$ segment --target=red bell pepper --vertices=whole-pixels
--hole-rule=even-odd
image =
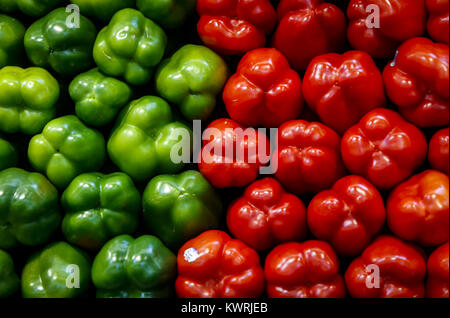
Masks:
[[[261,251],[269,249],[277,244],[290,241],[295,241],[303,239],[307,235],[306,220],[306,210],[302,201],[294,195],[285,192],[285,191],[279,182],[271,178],[265,178],[255,182],[246,189],[244,195],[231,204],[228,210],[227,219],[228,228],[233,235],[255,249]]]
[[[400,238],[411,241],[415,241],[426,246],[433,246],[441,244],[449,240],[449,180],[448,176],[440,172],[433,170],[428,170],[412,177],[405,182],[397,186],[390,195],[388,200],[387,207],[388,225],[392,232]]]
[[[278,50],[267,48],[253,50],[246,54],[240,62],[236,73],[228,81],[224,89],[223,98],[228,112],[231,118],[244,125],[257,127],[262,126],[269,128],[279,126],[286,121],[298,118],[303,108],[303,99],[301,89],[301,80],[299,75],[291,69],[287,60]]]
[[[276,24],[277,19],[276,12],[269,0],[197,0],[197,11],[200,17],[197,27],[198,33],[205,45],[222,54],[232,55],[233,54],[243,54],[249,51],[257,48],[264,47],[266,40],[266,35],[272,31]]]
[[[435,133],[430,142],[428,155],[428,159],[431,165],[434,169],[442,171],[448,175],[449,173],[449,144],[450,140],[449,135],[449,128],[444,128]]]
[[[414,38],[406,42],[400,46],[394,61],[387,65],[384,70],[383,75],[387,93],[392,102],[399,107],[399,110],[405,118],[420,127],[428,127],[443,126],[449,124],[449,46],[445,44],[437,44],[426,38]]]
[[[426,289],[426,293],[428,298],[449,298],[449,244],[448,242],[443,245],[437,248],[430,256],[427,263],[428,277]]]
[[[205,232],[199,236],[187,242],[179,251],[177,260],[178,266],[178,277],[175,284],[177,295],[181,298],[248,298],[259,297],[264,291],[264,273],[259,261],[259,257],[257,253],[240,241],[235,239],[231,239],[225,232],[213,230]]]
[[[274,155],[274,166],[278,168],[275,175],[290,192],[300,195],[307,193],[316,193],[332,186],[338,179],[344,175],[345,171],[341,158],[339,150],[340,136],[334,131],[321,123],[315,122],[311,123],[303,120],[297,120],[284,123],[279,129],[278,136],[278,147]]]
[[[315,56],[340,50],[345,45],[346,21],[345,14],[336,6],[321,0],[281,0],[277,9],[279,20],[279,25],[274,36],[274,46],[282,52],[288,59],[293,67],[299,71],[304,71],[307,67],[309,63]]]
[[[426,0],[426,7],[429,14],[428,22],[427,27],[428,33],[434,41],[449,44],[449,0]]]
[[[337,256],[333,249],[328,243],[320,241],[307,241],[303,243],[287,243],[280,245],[270,252],[266,259],[264,271],[265,277],[267,281],[267,293],[269,297],[274,298],[342,298],[346,296],[346,290],[343,278],[339,272],[339,261]]]
[[[351,128],[344,134],[341,144],[341,151],[344,162],[349,171],[355,174],[362,175],[377,187],[383,189],[390,189],[407,178],[425,161],[427,152],[427,142],[425,136],[418,128],[404,120],[399,114],[391,110],[380,108],[372,111],[365,115],[359,123]]]
[[[386,216],[386,212],[383,199],[377,189],[369,182],[363,178],[358,176],[351,175],[343,178],[336,182],[334,186],[329,190],[324,191],[315,196],[312,200],[308,208],[307,215],[308,225],[310,230],[316,238],[330,242],[341,255],[351,256],[360,254],[370,243],[373,236],[379,233],[385,222]]]
[[[426,272],[426,265],[424,253],[417,247],[392,236],[382,236],[377,239],[364,251],[362,255],[354,260],[350,265],[345,274],[345,279],[348,290],[352,297],[357,298],[423,298],[425,293],[425,286],[424,280]]]
[[[267,156],[267,162],[270,158],[270,144],[266,135],[259,130],[253,130],[249,131],[231,119],[218,119],[211,123],[207,128],[211,133],[208,140],[204,140],[203,147],[198,164],[200,172],[217,188],[238,187],[246,186],[255,180],[258,176],[260,167],[268,163],[263,161],[262,155]],[[231,154],[225,149],[231,149]],[[249,132],[247,136],[244,132]]]
[[[303,91],[307,104],[316,112],[317,112],[323,123],[340,133],[344,133],[350,127],[358,122],[366,113],[375,108],[384,106],[386,102],[383,79],[381,73],[371,57],[367,53],[360,51],[349,51],[342,55],[332,53],[319,56],[313,59],[308,68],[304,78]]]
[[[425,5],[425,0],[351,0],[347,9],[347,15],[350,22],[347,32],[347,37],[352,47],[356,49],[368,52],[373,58],[385,58],[394,55],[396,49],[399,44],[411,38],[424,35],[426,27],[426,19],[427,15]],[[375,11],[377,7],[379,12]]]

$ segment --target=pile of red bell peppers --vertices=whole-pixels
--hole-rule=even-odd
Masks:
[[[274,154],[279,167],[273,177],[258,178],[255,166],[224,164],[222,158],[208,165],[200,165],[200,171],[218,188],[248,185],[241,196],[227,207],[227,229],[233,238],[220,231],[207,232],[185,244],[178,254],[177,294],[182,297],[256,297],[265,293],[270,297],[448,297],[449,263],[449,48],[448,1],[350,0],[346,9],[322,0],[281,0],[276,8],[266,0],[244,1],[198,0],[197,8],[201,17],[197,30],[204,43],[220,54],[242,56],[235,72],[224,86],[223,100],[230,119],[210,124],[219,129],[238,124],[255,127],[278,127],[278,146]],[[185,251],[191,248],[198,250],[200,255],[195,262],[186,262]],[[377,287],[369,283],[378,274]],[[258,147],[257,142],[249,140],[248,146]],[[379,11],[370,11],[374,4]],[[260,251],[265,258],[257,258]]]

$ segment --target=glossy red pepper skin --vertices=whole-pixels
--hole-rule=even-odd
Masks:
[[[426,272],[426,263],[423,251],[411,244],[405,242],[393,236],[380,236],[357,258],[351,263],[345,274],[345,280],[347,288],[351,296],[355,298],[423,298],[425,294],[425,284],[424,280]],[[378,266],[379,272],[379,286],[375,285],[377,273],[370,265],[374,265]]]
[[[437,127],[449,124],[449,45],[443,44],[435,43],[428,39],[424,38],[414,38],[406,42],[400,46],[394,61],[387,65],[384,70],[383,75],[387,94],[392,102],[399,107],[399,110],[405,118],[420,127]]]
[[[448,176],[440,172],[433,170],[428,170],[412,177],[396,187],[389,197],[387,204],[388,225],[392,232],[397,236],[403,239],[417,242],[424,246],[432,246],[439,245],[449,240],[449,180]]]
[[[275,174],[276,178],[280,181],[287,190],[295,194],[300,195],[308,193],[317,193],[330,187],[341,177],[345,174],[345,169],[342,162],[339,150],[340,136],[334,131],[321,123],[315,122],[309,122],[302,120],[288,121],[279,128],[278,137],[278,147],[274,154],[274,166],[278,168]]]
[[[319,116],[322,122],[331,128],[342,134],[353,125],[357,123],[366,113],[375,108],[385,106],[386,100],[382,75],[370,55],[361,51],[350,51],[341,55],[333,53],[323,55],[315,57],[309,65],[304,78],[303,89],[306,102]]]
[[[425,0],[351,0],[347,9],[347,16],[349,20],[349,26],[347,32],[347,37],[352,47],[358,50],[365,51],[375,58],[385,58],[394,55],[396,49],[399,44],[411,38],[424,35],[426,27],[426,17]],[[379,9],[379,26],[370,24],[376,21],[373,17],[376,12],[371,9],[370,5],[376,5]]]
[[[288,59],[293,67],[299,71],[304,71],[307,67],[310,61],[316,56],[330,52],[335,52],[341,49],[345,44],[346,22],[345,14],[336,6],[321,0],[281,0],[277,8],[279,23],[275,33],[273,43],[275,48],[279,49]]]
[[[372,111],[365,115],[358,124],[349,129],[343,136],[341,144],[341,151],[344,162],[348,170],[352,173],[363,176],[380,189],[389,189],[393,187],[410,176],[425,160],[427,152],[427,142],[423,133],[415,126],[409,123],[405,120],[397,113],[391,110],[380,108]]]
[[[339,261],[337,256],[332,247],[326,242],[312,240],[301,243],[287,243],[280,245],[270,252],[266,259],[264,271],[267,282],[266,292],[270,298],[342,298],[346,296],[346,290],[343,278],[339,272]]]
[[[445,173],[448,175],[449,173],[449,144],[450,140],[449,135],[449,128],[444,128],[435,133],[430,142],[429,146],[428,159],[431,166],[435,169]]]
[[[433,40],[437,42],[449,44],[449,0],[426,0],[426,7],[429,15],[428,18],[427,29],[429,34]]]
[[[284,122],[298,118],[303,108],[303,101],[301,81],[300,77],[295,71],[291,69],[287,60],[278,50],[269,48],[263,48],[254,50],[246,54],[240,62],[236,73],[228,81],[225,87],[223,95],[223,99],[229,115],[233,119],[246,126],[273,128],[280,126]]]
[[[264,291],[264,273],[259,261],[259,257],[257,253],[240,241],[235,239],[231,239],[225,232],[213,230],[205,232],[199,236],[187,242],[179,251],[177,260],[178,264],[178,276],[175,286],[178,297],[183,298],[255,298],[261,296]]]
[[[266,35],[270,33],[275,26],[277,18],[275,10],[269,0],[197,0],[197,11],[200,17],[197,27],[198,33],[204,44],[221,54],[229,55],[238,54],[243,54],[249,51],[257,48],[264,47],[266,40]]]
[[[307,211],[307,219],[309,228],[316,238],[330,242],[339,254],[348,256],[359,255],[370,243],[373,237],[379,233],[385,223],[386,216],[386,212],[383,199],[378,190],[369,182],[360,176],[351,175],[343,178],[336,182],[330,190],[326,190],[316,195],[312,200]]]
[[[426,294],[428,298],[449,298],[449,244],[448,242],[436,249],[430,256],[427,262],[428,278],[426,288]]]
[[[259,251],[267,250],[280,243],[292,241],[298,241],[304,238],[307,234],[306,221],[306,209],[302,201],[294,195],[286,192],[278,181],[272,178],[264,178],[253,183],[246,189],[243,196],[232,203],[228,209],[227,220],[228,227],[233,236],[241,240],[251,247]]]
[[[245,186],[257,179],[260,167],[265,165],[264,161],[261,155],[267,156],[268,161],[270,157],[270,144],[266,135],[259,130],[253,130],[254,134],[250,134],[246,137],[241,134],[242,138],[238,138],[237,130],[246,132],[247,130],[236,122],[230,119],[223,118],[214,121],[207,127],[215,131],[208,140],[204,140],[202,151],[200,155],[198,166],[201,173],[217,188],[240,187]],[[224,148],[231,144],[233,152],[229,155]],[[245,156],[238,156],[238,151]]]

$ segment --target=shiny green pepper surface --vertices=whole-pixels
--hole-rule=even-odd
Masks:
[[[71,0],[72,3],[78,5],[82,14],[94,17],[102,21],[106,21],[110,20],[113,15],[118,11],[122,9],[135,6],[135,0]]]
[[[200,119],[203,120],[208,118],[214,110],[216,105],[216,96],[222,91],[228,76],[228,68],[224,60],[218,55],[207,47],[194,45],[186,45],[179,50],[170,58],[164,61],[159,68],[156,75],[156,85],[158,93],[167,100],[179,106],[184,116],[190,120]]]
[[[169,29],[173,29],[182,26],[186,20],[188,16],[194,9],[196,4],[196,0],[137,0],[137,7],[144,15],[153,20],[164,27]]]
[[[141,85],[150,81],[153,70],[160,62],[163,58],[167,42],[166,36],[163,30],[155,23],[136,10],[128,8],[121,10],[114,15],[108,26],[101,30],[96,40],[93,53],[94,59],[101,71],[109,76],[118,77],[122,76],[129,84],[136,85]]]
[[[57,189],[42,175],[38,173],[31,173],[18,168],[10,168],[0,172],[0,248],[4,249],[13,247],[18,243],[31,246],[39,245],[45,243],[52,235],[59,225],[61,217],[59,207],[59,198]]]
[[[25,34],[24,44],[28,57],[33,64],[40,67],[51,68],[58,73],[64,75],[68,76],[77,74],[86,70],[93,65],[92,50],[97,32],[94,24],[84,16],[80,15],[79,20],[76,18],[77,13],[66,12],[66,8],[60,8],[51,12],[31,25]]]
[[[123,173],[115,173],[108,175],[104,175],[100,173],[90,173],[88,174],[83,174],[74,179],[62,195],[61,201],[66,214],[63,220],[62,227],[63,232],[66,238],[69,242],[84,248],[93,250],[101,248],[104,243],[109,239],[121,234],[132,234],[135,230],[138,224],[139,212],[141,207],[140,196],[130,177]]]
[[[102,166],[105,159],[105,140],[101,133],[93,129],[86,127],[76,116],[70,115],[55,119],[48,123],[41,134],[34,136],[29,143],[28,152],[28,157],[35,170],[45,173],[51,182],[60,188],[65,188],[77,176],[85,172],[91,172],[96,171]]]
[[[0,14],[0,68],[8,65],[13,66],[19,65],[22,61],[24,57],[24,47],[23,43],[24,35],[26,30],[20,21],[6,15]]]
[[[84,253],[65,242],[59,242],[50,245],[34,255],[30,259],[25,266],[22,273],[22,296],[25,298],[74,298],[82,294],[89,288],[90,282],[90,262],[88,258]]]
[[[110,77],[104,75],[96,69],[94,69],[85,73],[78,75],[71,83],[69,87],[69,92],[72,99],[75,103],[75,108],[77,116],[88,125],[95,126],[102,126],[111,122],[115,117],[121,108],[125,107],[131,97],[132,92],[129,86],[125,83],[117,79]]]
[[[37,17],[43,16],[56,7],[63,4],[65,0],[0,0],[0,11],[7,12],[14,12],[19,10],[25,14],[30,16]]]
[[[12,167],[16,165],[18,159],[18,155],[16,150],[14,146],[9,142],[5,139],[0,136],[0,171],[4,170],[4,169]]]
[[[192,132],[187,126],[174,120],[170,106],[162,98],[151,96],[146,96],[132,102],[124,111],[119,118],[117,127],[112,134],[108,142],[108,152],[111,159],[121,170],[129,175],[136,181],[144,181],[158,174],[165,173],[175,173],[181,170],[184,166],[183,161],[177,162],[171,158],[174,153],[180,151],[183,158],[186,154],[189,159],[191,152]]]
[[[134,239],[130,236],[126,235],[122,235],[111,240],[106,244],[95,258],[92,269],[92,280],[97,289],[97,297],[104,298],[162,298],[171,296],[176,274],[176,257],[157,237],[147,235]]]
[[[19,288],[20,282],[18,277],[15,271],[13,260],[9,254],[4,251],[0,250],[0,298],[5,298],[14,295]]]
[[[152,179],[145,190],[143,197],[143,204],[145,220],[148,227],[156,236],[160,237],[165,244],[174,249],[180,248],[182,244],[204,231],[217,228],[222,211],[222,205],[220,199],[214,189],[204,177],[198,171],[187,171],[177,175],[161,175]]]
[[[8,133],[16,133],[35,134],[41,132],[43,128],[51,119],[55,117],[56,110],[56,106],[60,93],[59,85],[55,78],[48,72],[45,69],[34,67],[23,69],[19,67],[8,66],[0,70],[0,131]]]

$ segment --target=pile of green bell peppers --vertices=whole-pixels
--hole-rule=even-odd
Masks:
[[[196,0],[0,0],[0,298],[20,296],[27,298],[71,298],[89,295],[88,290],[96,292],[97,297],[174,297],[174,285],[177,272],[176,255],[182,244],[206,230],[218,228],[224,211],[221,200],[211,184],[197,171],[186,170],[186,162],[193,154],[193,132],[188,120],[209,118],[216,107],[216,100],[230,73],[223,58],[208,48],[200,45],[168,46],[168,36],[181,30],[195,9]]]

